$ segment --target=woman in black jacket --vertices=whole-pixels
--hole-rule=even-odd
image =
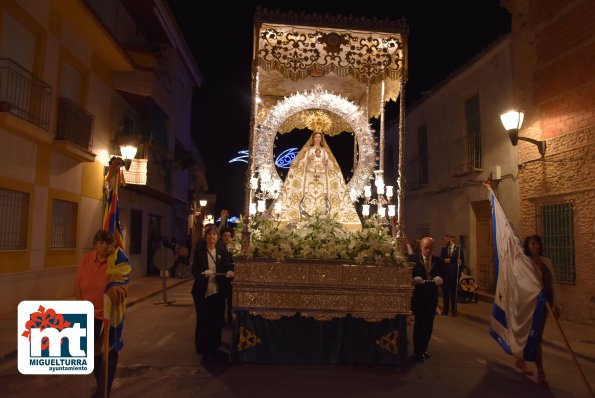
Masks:
[[[227,292],[230,288],[230,279],[234,277],[231,255],[223,245],[216,245],[219,235],[218,228],[213,225],[207,227],[205,231],[205,240],[197,243],[194,254],[194,259],[192,267],[192,272],[195,279],[192,291],[196,312],[195,346],[197,354],[209,356],[217,353],[221,343],[222,326],[224,321],[225,299]]]

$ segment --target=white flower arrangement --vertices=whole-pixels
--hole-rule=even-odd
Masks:
[[[364,223],[362,230],[354,232],[345,230],[342,225],[331,216],[316,213],[309,217],[307,221],[281,226],[280,222],[262,215],[258,215],[250,220],[248,225],[242,217],[236,228],[232,250],[234,255],[244,255],[249,258],[258,257],[265,257],[280,261],[293,259],[351,260],[358,264],[366,262],[372,262],[377,265],[398,266],[408,266],[406,258],[399,250],[396,242],[387,229],[377,218],[371,218]],[[242,246],[242,239],[246,240]]]

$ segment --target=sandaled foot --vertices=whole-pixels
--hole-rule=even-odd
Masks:
[[[521,360],[516,360],[515,365],[518,369],[520,369],[523,375],[526,376],[532,376],[535,374],[529,369],[528,369],[525,362]]]

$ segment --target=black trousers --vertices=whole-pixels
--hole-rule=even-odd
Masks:
[[[456,314],[457,304],[457,294],[458,284],[457,277],[453,275],[446,276],[443,286],[443,313],[447,315],[450,309],[451,314]]]
[[[412,311],[414,315],[413,339],[414,353],[417,357],[428,351],[429,342],[432,334],[436,308],[438,299],[437,293],[434,286],[434,292],[422,292],[425,294],[419,295],[414,294],[412,301]]]
[[[199,294],[193,294],[195,305],[196,317],[195,340],[196,353],[203,355],[215,354],[221,345],[222,327],[224,322],[225,304],[225,296],[221,293],[217,293],[205,298],[197,296]]]
[[[231,323],[232,321],[232,306],[233,294],[231,286],[226,294],[226,300],[225,298],[226,303],[226,315],[227,321]]]

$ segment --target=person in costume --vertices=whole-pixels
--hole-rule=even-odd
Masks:
[[[323,130],[330,128],[330,119],[324,112],[316,111],[308,117],[308,127],[314,131],[308,141],[298,153],[291,165],[276,202],[282,204],[279,216],[279,221],[291,223],[304,220],[316,213],[330,216],[350,229],[361,229],[361,223],[350,196],[340,168],[325,140]]]

